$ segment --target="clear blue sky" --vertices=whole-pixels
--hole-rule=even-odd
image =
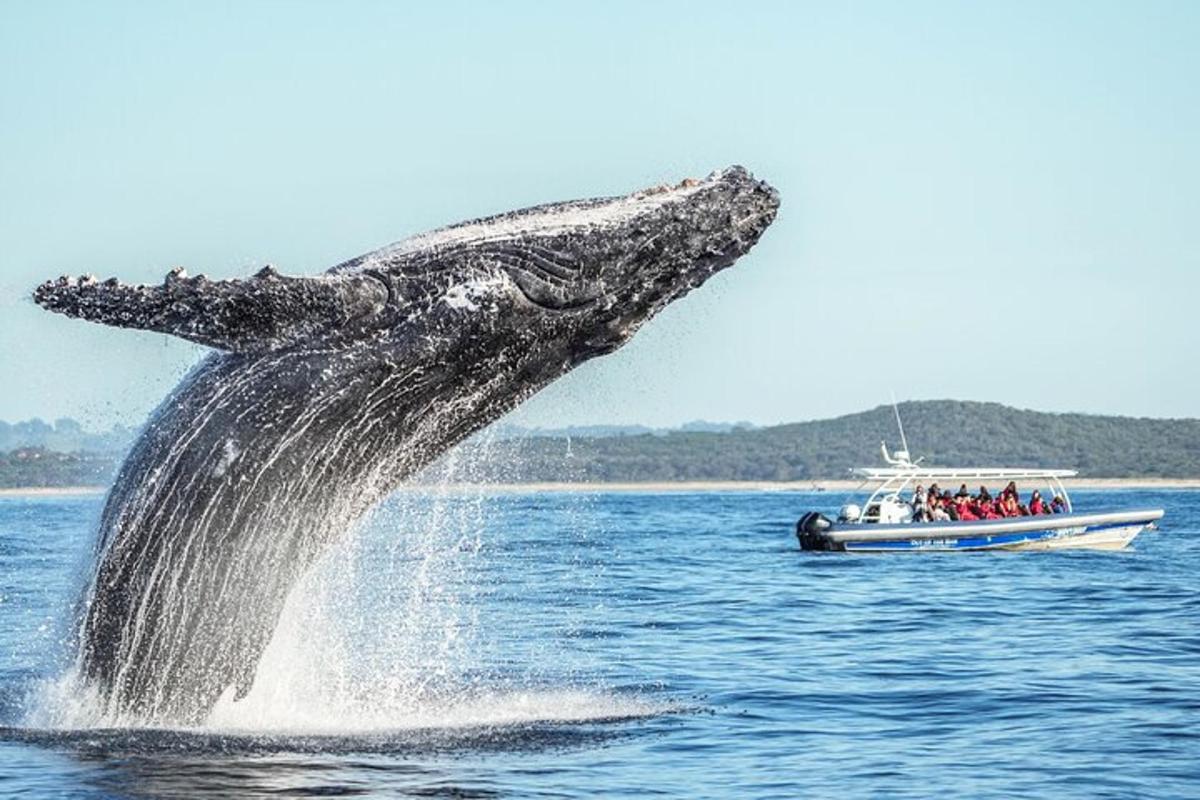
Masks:
[[[992,400],[1024,407],[1154,416],[1199,414],[1200,174],[1200,3],[594,3],[94,3],[8,2],[0,11],[0,419],[73,415],[95,424],[141,421],[202,349],[155,334],[109,329],[44,313],[27,299],[36,283],[66,271],[157,282],[172,264],[219,277],[241,275],[271,261],[286,272],[309,273],[422,229],[537,202],[620,192],[741,162],[780,188],[784,202],[777,222],[750,257],[662,315],[621,352],[579,369],[519,412],[523,423],[637,422],[671,424],[697,418],[770,422],[828,416],[906,397]]]

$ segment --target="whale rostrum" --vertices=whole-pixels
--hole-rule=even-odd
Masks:
[[[103,324],[169,333],[215,348],[154,411],[119,471],[102,513],[91,582],[81,605],[75,673],[108,724],[202,724],[217,701],[235,702],[254,686],[256,667],[295,581],[374,505],[420,468],[580,363],[618,348],[648,319],[745,254],[775,218],[779,194],[738,166],[708,176],[622,196],[551,204],[470,221],[406,239],[309,277],[289,277],[269,267],[246,279],[212,280],[174,270],[161,285],[130,286],[113,279],[61,278],[38,286],[33,299],[47,309]]]

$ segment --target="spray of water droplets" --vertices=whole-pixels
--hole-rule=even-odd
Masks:
[[[601,654],[594,643],[581,635],[602,564],[594,552],[597,539],[585,495],[550,497],[557,526],[528,525],[528,516],[545,507],[535,498],[488,490],[471,482],[504,473],[504,466],[493,463],[491,440],[485,437],[453,451],[426,476],[427,481],[391,496],[298,581],[258,666],[250,693],[236,700],[231,689],[220,698],[202,728],[216,731],[350,734],[405,729],[459,729],[549,721],[577,721],[645,716],[665,710],[661,702],[613,691],[604,682]],[[128,727],[141,724],[135,719],[113,719],[71,673],[44,686],[32,705],[27,724],[59,728]],[[567,538],[579,547],[560,549],[558,558],[547,560],[544,537]]]

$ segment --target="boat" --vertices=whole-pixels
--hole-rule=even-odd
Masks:
[[[796,534],[803,550],[859,552],[1008,550],[1013,551],[1076,549],[1117,550],[1127,547],[1142,531],[1153,528],[1164,513],[1163,509],[1122,509],[1079,512],[1074,508],[1062,479],[1077,476],[1074,470],[1003,468],[932,468],[910,460],[906,441],[903,449],[890,454],[885,442],[881,446],[886,467],[855,469],[851,472],[876,487],[863,504],[845,504],[835,521],[817,512],[808,512],[796,523]],[[1062,497],[1062,512],[966,521],[913,521],[913,506],[903,498],[919,485],[937,484],[952,489],[960,485],[985,486],[992,493],[1011,482],[1048,488],[1050,497]]]

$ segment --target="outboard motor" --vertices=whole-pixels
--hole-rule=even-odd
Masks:
[[[824,534],[833,527],[833,522],[823,515],[817,512],[806,512],[798,521],[796,525],[796,534],[802,549],[807,550],[834,550],[834,545]]]

